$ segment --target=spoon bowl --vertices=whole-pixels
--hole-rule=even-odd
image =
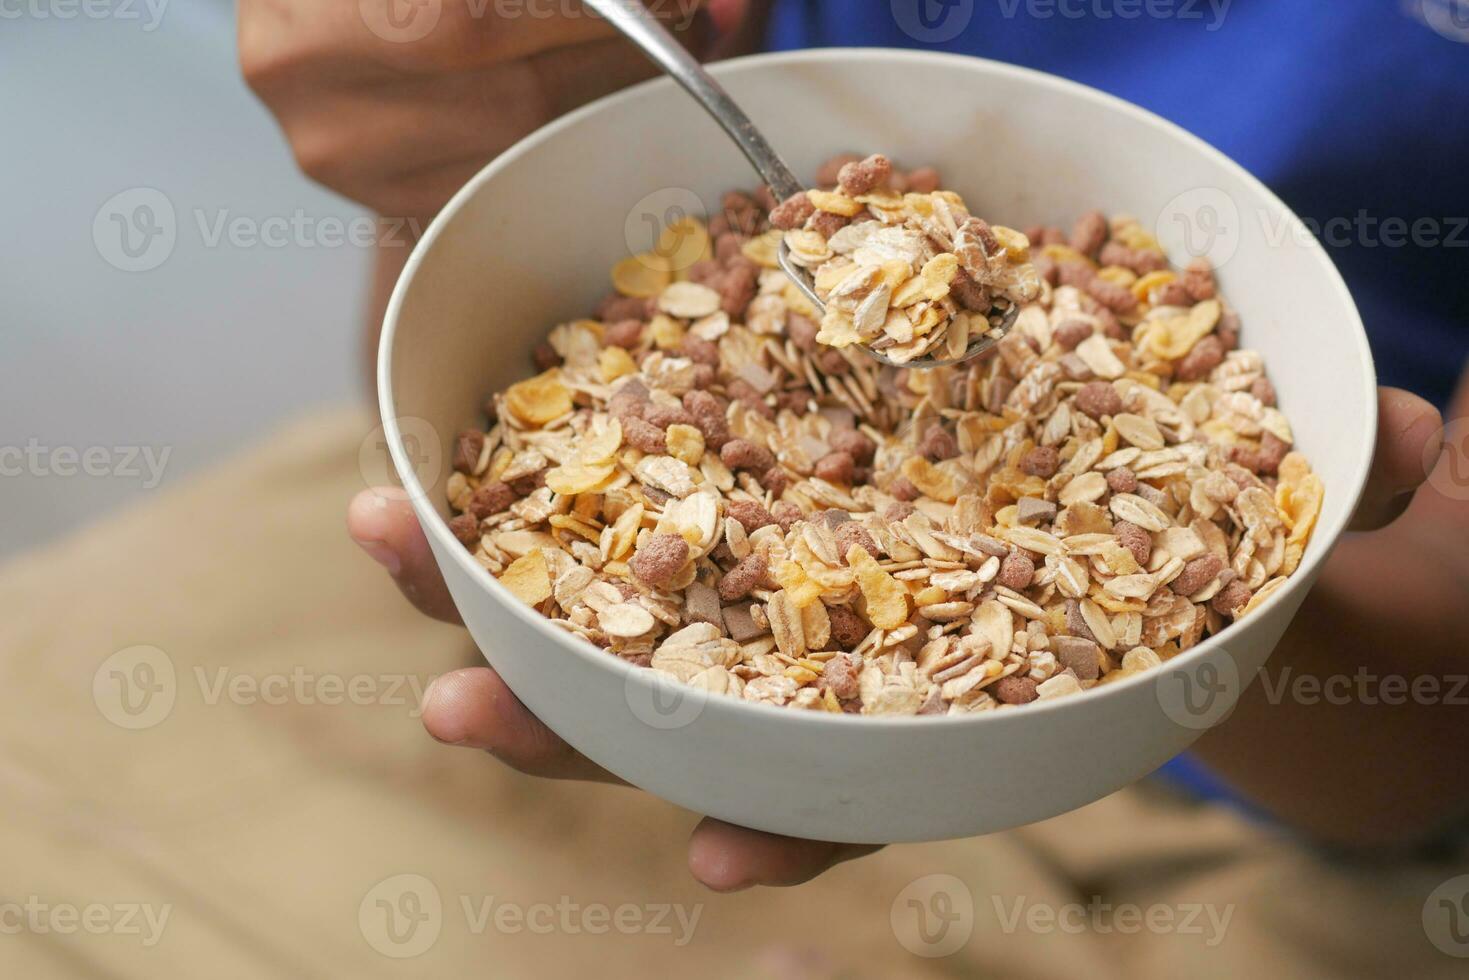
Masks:
[[[784,201],[806,189],[750,118],[721,85],[685,50],[640,0],[584,0],[591,7],[644,52],[646,56],[678,82],[709,113],[739,147],[771,189],[777,200]],[[957,365],[986,355],[1018,319],[1018,307],[1012,307],[998,324],[991,322],[991,331],[971,342],[962,357],[946,359],[925,355],[899,363],[862,344],[863,351],[881,364],[912,369],[928,369]],[[817,308],[824,313],[825,305],[817,293],[811,274],[791,261],[788,245],[782,240],[778,252],[779,266]]]
[[[1020,308],[1012,304],[998,324],[991,322],[991,329],[982,336],[971,339],[963,355],[957,358],[944,358],[928,355],[901,362],[888,357],[879,350],[863,344],[860,348],[867,356],[886,366],[897,368],[928,369],[960,365],[989,355],[1018,320]],[[793,262],[788,244],[782,239],[777,254],[778,262],[782,270],[819,311],[825,312],[824,302],[816,290],[811,272]]]

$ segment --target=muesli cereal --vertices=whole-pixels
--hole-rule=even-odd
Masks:
[[[540,373],[492,396],[488,428],[459,436],[448,491],[455,535],[516,598],[613,655],[715,693],[815,711],[905,715],[988,711],[1068,696],[1156,667],[1251,612],[1297,569],[1321,509],[1324,487],[1298,452],[1259,353],[1240,347],[1240,324],[1203,261],[1175,271],[1154,239],[1132,218],[1088,213],[1071,229],[1031,228],[1039,290],[990,359],[934,370],[884,368],[859,352],[820,345],[812,306],[775,266],[770,195],[730,193],[709,224],[684,218],[670,240],[685,257],[673,263],[664,250],[613,271],[616,288],[592,318],[556,326],[535,356]],[[890,176],[888,187],[932,194],[939,182],[932,171]]]
[[[902,364],[927,355],[949,360],[961,358],[973,340],[984,336],[999,339],[1007,314],[1037,298],[1041,280],[1030,260],[1029,241],[1020,232],[971,215],[958,194],[924,185],[921,190],[895,172],[892,163],[881,154],[841,165],[835,188],[799,192],[770,212],[770,223],[782,233],[793,263],[810,270],[825,310],[817,340],[836,349],[859,344],[881,352],[891,363]]]

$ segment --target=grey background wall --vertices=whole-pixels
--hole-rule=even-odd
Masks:
[[[108,4],[107,16],[89,17],[80,5],[32,0],[0,10],[0,466],[0,557],[11,557],[152,492],[148,451],[165,489],[308,407],[363,396],[359,333],[369,249],[349,239],[362,210],[301,178],[272,120],[240,81],[234,56],[233,5],[223,0],[158,0]]]

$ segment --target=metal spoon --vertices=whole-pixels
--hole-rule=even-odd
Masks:
[[[642,50],[644,54],[691,94],[735,142],[781,202],[806,189],[732,97],[669,33],[639,0],[582,0]],[[972,339],[962,358],[941,359],[926,355],[900,364],[889,359],[882,352],[863,345],[862,349],[875,360],[891,366],[923,369],[955,365],[975,359],[993,349],[999,337],[985,336]],[[777,254],[780,267],[818,309],[824,311],[825,305],[817,293],[812,273],[792,262],[788,246],[782,240]],[[1000,338],[1009,331],[1018,317],[1019,307],[1012,304],[999,325]]]

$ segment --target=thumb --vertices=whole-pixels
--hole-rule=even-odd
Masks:
[[[363,490],[352,501],[348,508],[347,523],[349,534],[364,551],[385,568],[403,593],[418,609],[431,617],[456,624],[460,619],[427,541],[409,502],[385,490]]]
[[[745,15],[748,0],[708,0],[707,6],[718,30],[722,33],[728,33],[739,27]]]
[[[1372,530],[1386,526],[1403,513],[1428,475],[1423,460],[1438,457],[1442,441],[1442,421],[1437,408],[1418,396],[1399,388],[1379,388],[1379,412],[1376,448],[1367,484],[1352,523],[1352,530]]]

